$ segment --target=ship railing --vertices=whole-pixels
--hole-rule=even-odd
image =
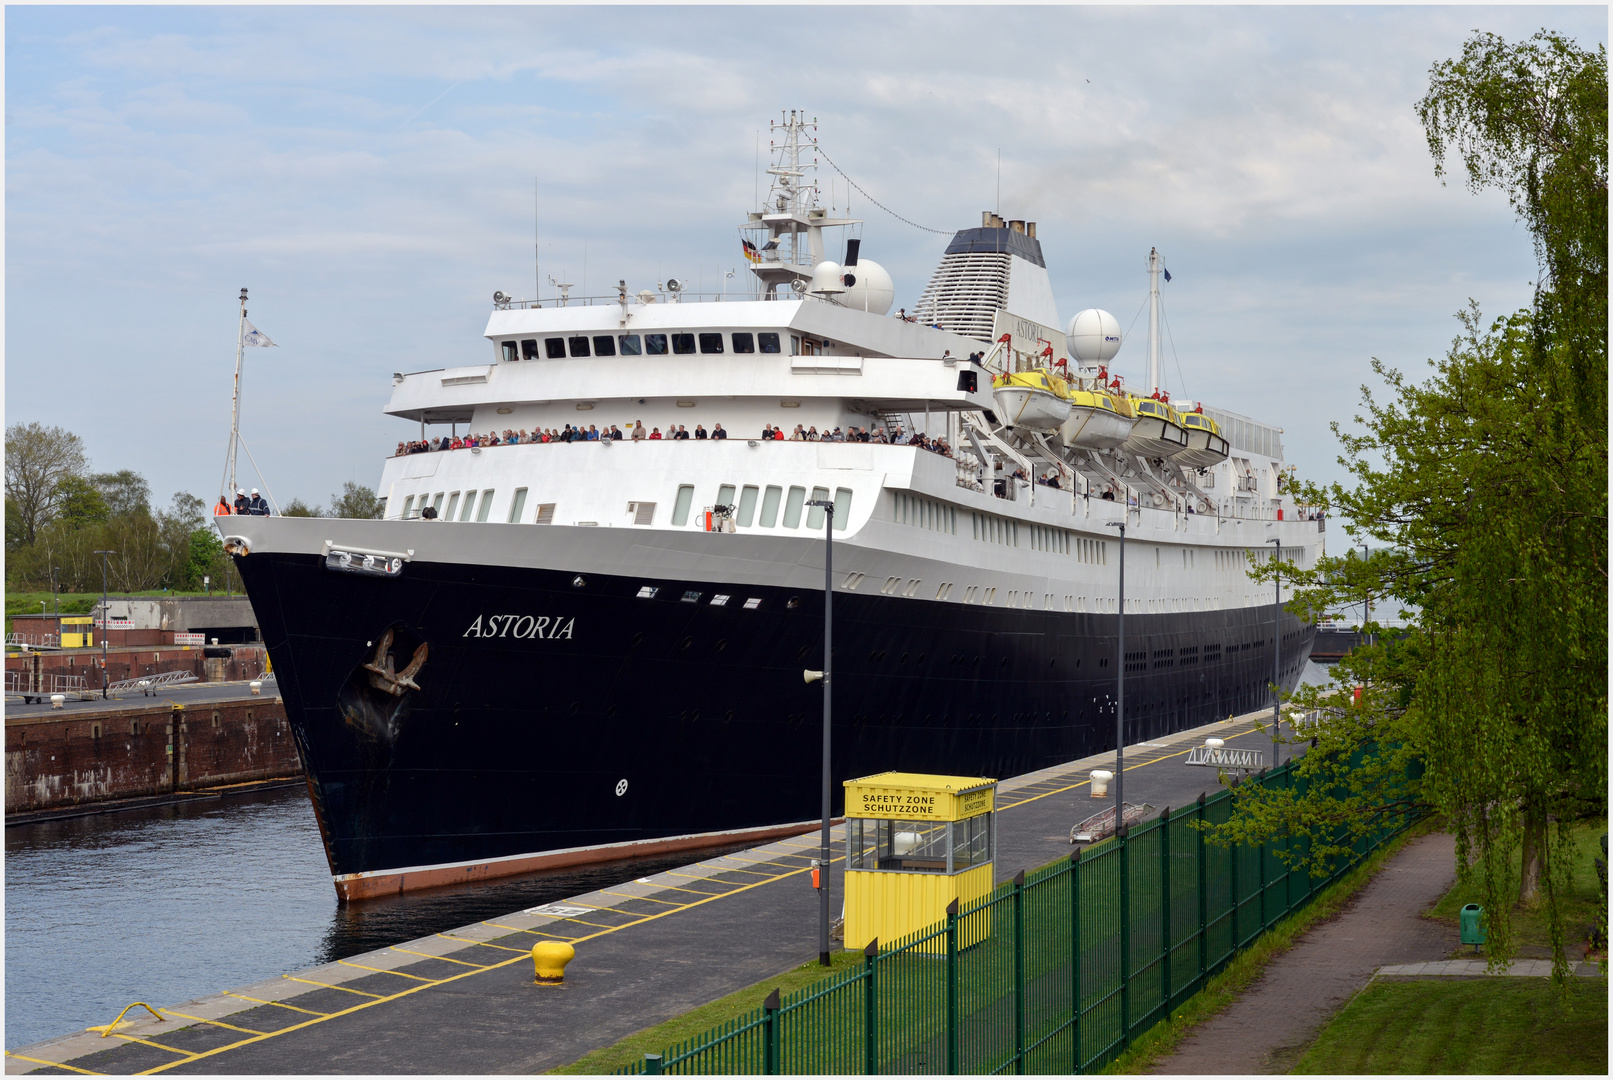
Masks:
[[[799,299],[792,294],[769,296],[758,291],[701,291],[683,290],[675,295],[659,290],[655,295],[654,304],[670,304],[684,302],[742,302],[768,300]],[[556,297],[536,299],[516,299],[494,304],[494,311],[519,310],[554,309],[575,306],[587,307],[619,305],[622,299],[617,292],[595,296],[570,296],[563,300]],[[627,298],[630,306],[644,306],[636,292],[630,292]]]

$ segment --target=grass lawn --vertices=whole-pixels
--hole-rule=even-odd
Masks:
[[[1558,998],[1548,979],[1535,977],[1464,978],[1394,979],[1374,981],[1326,1027],[1295,1068],[1295,1073],[1368,1074],[1403,1073],[1476,1074],[1608,1074],[1608,988],[1604,979],[1573,978],[1564,997]]]
[[[1559,899],[1564,920],[1565,946],[1570,963],[1584,959],[1584,946],[1589,939],[1600,901],[1598,880],[1592,860],[1601,856],[1600,837],[1608,832],[1607,822],[1593,822],[1576,825],[1573,835],[1576,847],[1572,864],[1572,879],[1569,895]],[[1550,945],[1544,905],[1526,909],[1514,907],[1512,915],[1516,946],[1535,947],[1535,954],[1549,956]],[[1460,882],[1427,914],[1456,927],[1461,907],[1468,903],[1483,903],[1478,886],[1464,887]],[[1470,955],[1473,950],[1469,947],[1462,950],[1462,955]],[[1513,863],[1516,870],[1518,858],[1515,854]]]
[[[675,1044],[704,1033],[722,1023],[759,1007],[769,992],[775,988],[785,995],[863,962],[863,952],[841,950],[831,954],[832,968],[826,969],[814,961],[761,982],[626,1038],[612,1046],[599,1049],[568,1065],[552,1070],[556,1074],[605,1074],[639,1061],[648,1053],[662,1053]]]

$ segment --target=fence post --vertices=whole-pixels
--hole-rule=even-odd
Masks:
[[[1228,956],[1235,954],[1241,946],[1239,922],[1240,895],[1239,882],[1239,852],[1240,845],[1236,841],[1229,845],[1230,867],[1231,911],[1231,946]]]
[[[1129,1046],[1130,1025],[1129,988],[1131,970],[1130,957],[1130,927],[1129,878],[1127,844],[1127,830],[1123,826],[1117,830],[1120,866],[1120,909],[1121,1001],[1122,1047]]]
[[[1082,1011],[1080,970],[1081,961],[1079,883],[1081,854],[1078,850],[1070,856],[1071,865],[1069,873],[1071,884],[1071,965],[1072,1017],[1072,1074],[1080,1074],[1082,1065],[1081,1050],[1081,1027]]]
[[[779,990],[775,988],[763,1001],[763,1075],[777,1075],[781,1073],[780,1062],[780,1045],[779,1020],[780,998]]]
[[[1207,876],[1205,858],[1203,825],[1205,806],[1205,797],[1202,790],[1197,802],[1196,856],[1197,860],[1198,895],[1198,975],[1197,984],[1201,989],[1207,976]]]
[[[1168,1020],[1172,994],[1171,967],[1171,892],[1170,807],[1166,806],[1161,814],[1161,834],[1162,867],[1161,878],[1161,898],[1163,937],[1162,976],[1162,1003],[1165,1013],[1164,1019]]]
[[[864,986],[865,990],[865,1052],[864,1075],[879,1075],[878,1035],[878,992],[877,981],[879,940],[875,937],[865,948]]]
[[[1025,982],[1024,959],[1025,955],[1024,938],[1023,898],[1025,874],[1023,869],[1013,878],[1014,946],[1014,1017],[1016,1074],[1025,1074],[1024,1048],[1025,1044],[1025,1007],[1024,998]]]
[[[644,1062],[643,1075],[662,1075],[662,1055],[645,1053],[644,1058]]]
[[[958,933],[959,901],[955,898],[947,906],[946,1023],[947,1075],[958,1075],[959,1067]]]

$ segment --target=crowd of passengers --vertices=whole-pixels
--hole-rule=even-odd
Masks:
[[[455,435],[398,443],[396,455],[505,445],[608,440],[726,440],[730,434],[717,422],[709,432],[699,423],[691,434],[685,425],[670,426],[665,434],[658,426],[646,430],[642,422],[635,422],[626,433],[617,425],[574,427],[567,423],[563,429],[505,430],[501,433]],[[893,436],[883,430],[873,431],[866,427],[828,428],[821,432],[814,426],[797,425],[788,435],[784,428],[764,424],[760,441],[856,442],[916,446],[947,457],[954,456],[945,438],[930,438],[919,432],[905,438],[899,429]]]

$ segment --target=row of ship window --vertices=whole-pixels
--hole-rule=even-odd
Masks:
[[[765,528],[781,527],[792,529],[801,527],[804,513],[806,528],[821,532],[825,523],[825,509],[820,506],[807,506],[809,499],[805,486],[767,486],[722,484],[717,490],[715,506],[730,508],[736,525],[748,528],[756,525]],[[670,523],[675,527],[687,526],[694,503],[694,485],[678,486]],[[849,489],[837,488],[834,494],[834,531],[843,531],[849,519],[853,492]],[[827,487],[812,487],[810,502],[827,502],[830,497]],[[635,524],[649,524],[649,520],[641,521],[635,518]]]
[[[725,335],[720,332],[697,332],[693,333],[669,333],[578,335],[506,340],[500,343],[503,361],[539,360],[541,344],[541,358],[560,359],[569,357],[658,355],[721,354],[725,352]],[[727,337],[727,343],[735,354],[780,353],[780,334],[776,332],[732,332]]]

